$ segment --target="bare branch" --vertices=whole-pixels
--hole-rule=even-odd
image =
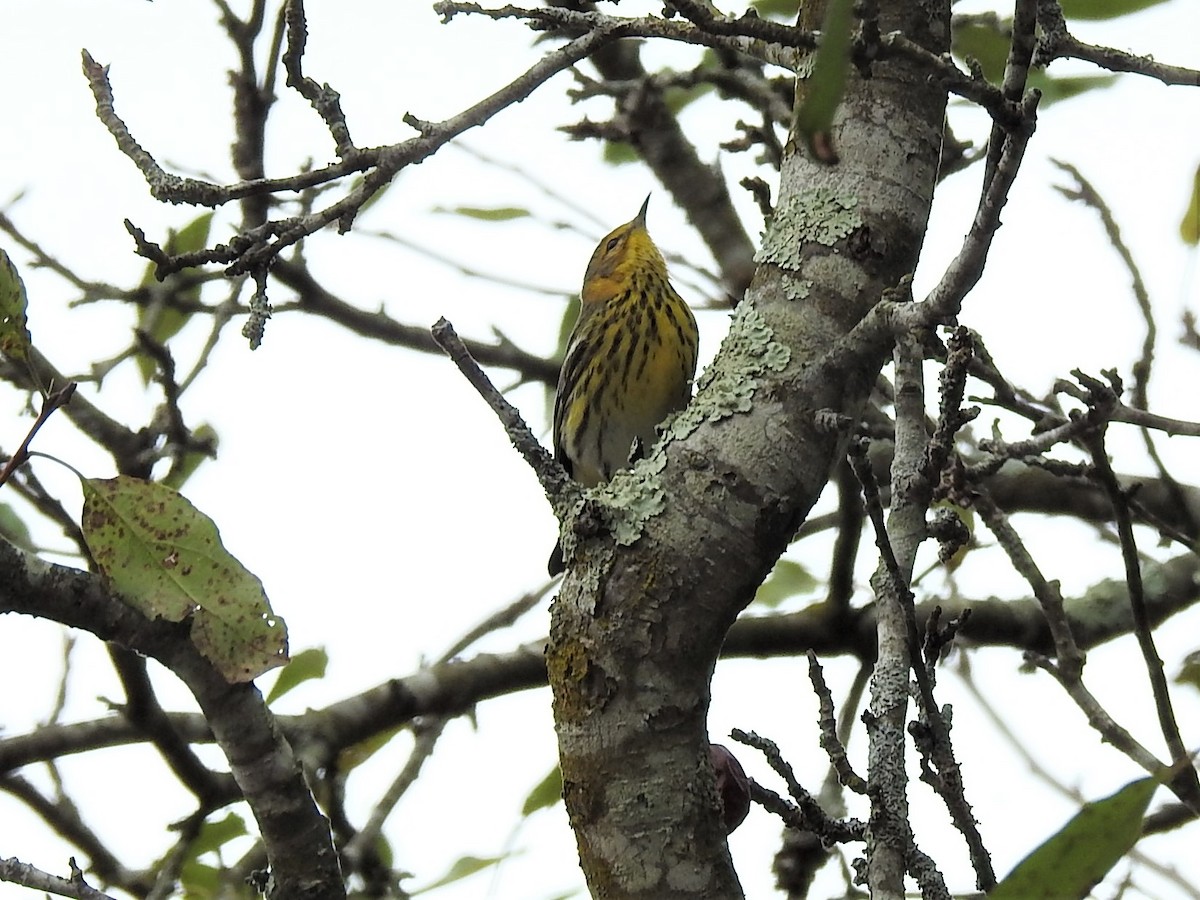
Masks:
[[[226,755],[235,778],[256,817],[280,892],[297,900],[342,900],[346,893],[325,819],[319,814],[293,753],[253,684],[229,684],[191,643],[186,630],[164,620],[151,621],[113,596],[100,576],[46,563],[0,541],[0,570],[7,574],[0,588],[0,610],[42,617],[91,632],[103,640],[114,641],[162,662],[187,684]]]
[[[110,656],[126,695],[127,703],[118,708],[123,717],[153,744],[182,785],[193,793],[203,807],[216,806],[237,799],[241,794],[232,777],[226,773],[216,773],[205,766],[193,752],[188,741],[176,731],[154,692],[146,667],[145,659],[118,646],[109,646]]]
[[[111,896],[93,888],[84,881],[82,872],[77,866],[73,857],[70,861],[72,872],[70,879],[64,879],[39,870],[14,858],[0,859],[0,881],[6,881],[36,890],[79,900],[116,900]]]
[[[273,279],[298,293],[297,303],[280,303],[273,308],[276,313],[299,311],[321,316],[355,333],[384,343],[431,353],[444,352],[433,338],[428,327],[409,325],[394,319],[381,309],[373,311],[361,309],[338,297],[317,281],[308,268],[288,260],[281,260],[270,270]],[[471,357],[485,365],[515,370],[524,380],[553,385],[557,382],[559,366],[558,361],[528,352],[508,342],[487,343],[475,340],[463,341]]]
[[[880,58],[897,57],[907,59],[920,64],[942,83],[949,92],[975,103],[988,112],[995,122],[1006,129],[1014,129],[1020,126],[1023,114],[1020,103],[1011,101],[979,72],[962,72],[949,54],[939,56],[927,50],[900,33],[894,32],[880,35]]]
[[[784,760],[778,747],[774,742],[755,733],[733,729],[730,735],[734,740],[752,747],[762,752],[773,771],[783,779],[788,788],[788,793],[798,805],[801,816],[799,827],[806,827],[832,843],[863,840],[865,825],[857,820],[840,821],[826,815],[820,806],[798,781],[791,766]],[[755,791],[754,799],[760,799]]]
[[[302,60],[307,39],[307,25],[304,12],[303,0],[288,0],[285,11],[288,45],[283,60],[287,73],[287,86],[294,88],[307,99],[327,125],[335,142],[337,155],[344,160],[351,158],[358,152],[351,138],[345,116],[341,108],[339,93],[327,84],[320,85],[302,72]]]
[[[816,654],[810,650],[807,654],[810,679],[819,701],[819,726],[821,735],[820,744],[827,755],[840,783],[856,793],[863,794],[868,793],[868,785],[865,779],[856,773],[850,763],[844,746],[838,735],[832,696],[826,683]]]
[[[8,774],[0,777],[0,789],[20,800],[50,826],[52,830],[88,856],[91,868],[105,882],[135,893],[141,893],[149,887],[145,874],[126,869],[96,833],[84,822],[74,804],[46,797],[27,780],[19,775]]]
[[[443,317],[432,328],[433,337],[499,418],[514,446],[534,471],[558,516],[582,497],[580,486],[568,475],[563,467],[539,442],[517,411],[494,386],[472,358],[449,322]]]
[[[1085,436],[1091,450],[1095,476],[1107,492],[1113,505],[1135,627],[1134,631],[1149,678],[1160,727],[1172,759],[1173,776],[1170,785],[1179,797],[1200,816],[1200,782],[1189,752],[1182,739],[1172,704],[1162,661],[1157,651],[1145,606],[1145,593],[1132,520],[1126,494],[1118,482],[1107,456],[1103,424]]]
[[[47,395],[41,405],[38,416],[18,448],[7,461],[0,473],[0,486],[7,482],[15,470],[25,463],[29,457],[29,447],[37,433],[55,411],[69,402],[77,387],[74,382],[69,382],[62,387]]]
[[[1168,85],[1200,86],[1200,70],[1161,63],[1148,56],[1140,56],[1112,48],[1088,44],[1078,40],[1070,34],[1058,0],[1038,0],[1038,22],[1042,32],[1034,63],[1045,66],[1057,58],[1074,58],[1090,62],[1109,71],[1140,74],[1160,81]]]
[[[304,715],[279,717],[279,724],[299,755],[323,759],[379,733],[423,716],[458,715],[491,698],[545,686],[544,638],[501,654],[488,653],[438,663]],[[757,658],[800,655],[811,649],[823,655],[852,655],[862,658],[872,655],[876,628],[873,610],[862,611],[849,623],[815,608],[782,615],[744,617],[731,628],[722,651],[723,658]],[[958,616],[969,607],[972,615],[959,634],[978,646],[1008,646],[1036,653],[1054,650],[1042,610],[1034,599],[959,598],[938,601],[945,616]],[[26,734],[0,738],[0,773],[57,757],[145,741],[145,734],[120,717],[106,717],[95,721],[45,726]],[[1087,647],[1133,630],[1126,583],[1122,579],[1099,582],[1086,593],[1063,602],[1066,624]],[[1189,552],[1147,573],[1147,612],[1154,624],[1200,601],[1200,561]],[[214,740],[209,726],[201,715],[167,712],[172,727],[185,741],[202,743]],[[922,630],[933,605],[924,603],[916,609]]]
[[[753,16],[743,16],[736,19],[699,12],[699,6],[694,7],[702,25],[657,17],[623,18],[560,7],[524,8],[508,5],[494,9],[483,8],[477,3],[442,0],[433,6],[445,21],[460,13],[482,15],[494,19],[523,18],[531,29],[559,34],[571,35],[619,26],[624,37],[655,37],[736,51],[794,71],[800,58],[798,52],[816,48],[816,33]]]
[[[97,101],[97,113],[117,141],[119,148],[139,166],[155,198],[173,203],[188,203],[213,207],[253,194],[302,189],[331,181],[353,172],[370,170],[360,183],[328,206],[304,215],[265,223],[240,233],[227,243],[196,252],[170,256],[142,237],[138,242],[139,253],[157,263],[159,277],[192,266],[215,262],[227,265],[227,274],[251,273],[263,268],[286,248],[339,219],[341,231],[348,229],[356,212],[408,165],[423,161],[461,133],[482,124],[502,110],[522,100],[552,76],[596,51],[599,47],[626,34],[620,21],[602,26],[550,52],[510,84],[455,116],[434,124],[409,115],[405,121],[420,134],[399,144],[359,152],[341,164],[287,178],[223,186],[167,174],[134,138],[115,112],[107,67],[101,66],[84,50],[84,70]]]
[[[1069,621],[1064,610],[1063,599],[1057,582],[1047,581],[1006,516],[995,504],[986,492],[977,487],[973,505],[1007,554],[1014,568],[1028,583],[1041,606],[1054,641],[1058,665],[1068,678],[1075,678],[1082,670],[1085,659],[1074,638]]]
[[[1000,224],[1000,215],[1019,170],[1025,149],[1036,125],[1036,107],[1041,94],[1032,90],[1021,102],[1022,126],[1007,132],[994,132],[994,144],[1001,148],[993,171],[985,179],[975,216],[962,247],[936,286],[921,304],[914,307],[926,324],[934,324],[948,320],[958,313],[963,299],[981,277],[993,237]]]

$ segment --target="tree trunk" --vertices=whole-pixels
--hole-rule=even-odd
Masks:
[[[844,102],[832,135],[841,162],[825,167],[789,143],[774,215],[768,225],[755,276],[715,362],[701,379],[696,399],[673,425],[661,450],[617,478],[569,524],[579,539],[579,551],[554,604],[548,658],[566,803],[590,890],[596,898],[741,897],[717,807],[706,734],[709,682],[725,634],[805,518],[844,448],[845,429],[829,425],[859,417],[889,347],[857,345],[850,332],[887,290],[916,268],[937,176],[946,94],[925,72],[904,61],[874,62],[867,79],[852,65]],[[938,55],[948,50],[949,4],[899,0],[881,5],[881,32],[899,31]]]

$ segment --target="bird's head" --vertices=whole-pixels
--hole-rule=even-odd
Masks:
[[[646,228],[646,216],[649,199],[649,195],[634,219],[616,228],[602,239],[593,254],[587,268],[580,299],[584,305],[606,301],[628,289],[637,274],[642,272],[651,277],[666,278],[666,264],[661,254],[651,239]]]

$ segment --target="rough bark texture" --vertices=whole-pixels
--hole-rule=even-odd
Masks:
[[[707,746],[708,683],[725,634],[816,501],[843,446],[842,435],[819,425],[821,409],[856,417],[874,382],[887,347],[857,347],[845,338],[883,293],[915,268],[933,195],[946,96],[925,74],[901,62],[876,64],[866,80],[853,68],[834,138],[841,162],[826,168],[796,152],[785,160],[776,210],[760,250],[758,270],[718,357],[702,378],[693,404],[674,422],[663,448],[600,491],[576,519],[566,542],[570,568],[553,608],[548,660],[567,806],[590,889],[597,898],[741,897],[717,811]],[[898,30],[939,54],[948,48],[947,4],[884,3],[882,31]]]

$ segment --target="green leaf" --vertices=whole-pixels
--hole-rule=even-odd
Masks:
[[[374,843],[374,848],[380,864],[387,869],[393,869],[395,864],[394,853],[390,843],[384,835],[378,834]]]
[[[672,115],[677,116],[690,104],[713,90],[712,84],[706,82],[687,87],[668,86],[665,90],[663,96],[664,105]],[[714,68],[716,64],[716,56],[709,51],[708,58],[712,62],[706,67]],[[707,60],[702,62],[703,67]]]
[[[27,326],[27,294],[22,280],[15,266],[5,251],[0,248],[0,352],[10,359],[21,361],[26,360],[31,344],[31,336]]]
[[[795,117],[793,134],[801,136],[812,155],[821,162],[831,163],[838,161],[836,151],[831,142],[831,130],[834,117],[843,97],[849,64],[853,17],[853,0],[828,0],[821,32],[821,41],[816,51],[811,74],[804,82],[804,100]]]
[[[213,821],[205,821],[202,825],[197,836],[189,846],[189,851],[193,858],[197,858],[205,853],[215,852],[227,843],[237,838],[248,834],[244,820],[238,815],[234,813],[229,813],[221,819]]]
[[[139,306],[137,328],[162,345],[180,331],[191,314],[165,302],[146,304]],[[177,232],[172,232],[165,243],[164,251],[172,255],[197,251],[206,247],[214,213],[210,211],[202,214]],[[164,297],[171,296],[188,303],[199,302],[201,286],[194,273],[180,272],[168,276],[159,289]],[[146,354],[137,354],[136,361],[144,384],[148,384],[153,376],[157,363]],[[146,289],[155,284],[155,265],[150,263],[140,285]]]
[[[961,59],[972,59],[979,64],[984,75],[991,83],[998,84],[1002,80],[1010,49],[1012,20],[997,18],[990,20],[983,18],[969,20],[967,24],[956,25],[952,37],[952,52]],[[1108,87],[1118,79],[1114,74],[1087,76],[1052,76],[1041,70],[1036,70],[1029,73],[1028,86],[1042,91],[1042,106],[1074,97],[1091,90]]]
[[[787,559],[780,559],[768,577],[758,589],[753,602],[773,609],[788,598],[813,591],[818,585],[817,581],[803,565]]]
[[[557,355],[559,359],[565,358],[567,346],[575,324],[578,319],[580,310],[580,299],[578,294],[573,294],[565,307],[557,338]]]
[[[551,770],[528,794],[522,806],[521,817],[527,817],[537,810],[550,807],[562,799],[562,782],[561,769],[556,764]]]
[[[30,552],[36,552],[29,529],[14,509],[8,503],[0,503],[0,537],[17,547]]]
[[[1043,108],[1051,104],[1072,98],[1091,90],[1106,88],[1117,82],[1117,75],[1071,76],[1053,77],[1042,71],[1035,71],[1030,73],[1027,87],[1036,88],[1042,91],[1042,97],[1038,108]]]
[[[204,854],[218,852],[226,843],[248,834],[243,818],[236,814],[230,812],[220,819],[203,822],[196,836],[188,845],[180,874],[180,880],[185,900],[232,900],[234,896],[241,897],[242,893],[230,893],[228,884],[222,891],[222,869],[198,861]],[[162,868],[175,851],[169,850],[167,856],[158,861],[154,868]]]
[[[1191,195],[1184,215],[1180,223],[1180,236],[1185,243],[1191,246],[1197,246],[1200,242],[1200,166],[1198,166],[1194,177]]]
[[[328,653],[322,648],[310,648],[292,656],[290,660],[281,670],[266,698],[266,703],[269,705],[299,685],[309,680],[318,679],[325,677],[328,661]]]
[[[348,746],[339,753],[337,758],[338,770],[342,773],[347,773],[367,760],[399,733],[407,728],[407,725],[401,724],[374,734],[355,744]]]
[[[961,59],[972,59],[979,64],[985,77],[992,83],[999,83],[1003,76],[1011,41],[1011,19],[997,19],[991,21],[980,19],[972,19],[966,24],[956,25],[952,35],[952,52]]]
[[[1131,14],[1167,1],[1165,0],[1061,0],[1060,4],[1064,15],[1067,19],[1084,20],[1094,20],[1109,19]]]
[[[190,859],[184,862],[180,872],[180,885],[182,889],[182,900],[261,900],[261,895],[248,884],[236,877],[232,877],[228,867],[221,867],[202,863],[195,859]]]
[[[506,855],[490,857],[484,857],[464,856],[453,863],[449,871],[443,876],[432,883],[416,890],[410,891],[411,897],[427,892],[460,880],[499,863],[505,859]]]
[[[1062,900],[1087,897],[1091,890],[1134,845],[1141,836],[1143,817],[1158,783],[1153,778],[1144,778],[1133,782],[1107,798],[1085,805],[1063,828],[1024,859],[989,895],[989,900]]]
[[[580,297],[574,293],[569,299],[564,311],[560,324],[557,341],[556,357],[559,361],[565,358],[567,346],[572,332],[580,311]],[[546,387],[547,421],[552,421],[555,399],[556,387],[553,383]]]
[[[454,214],[486,221],[507,221],[531,216],[530,210],[516,207],[500,207],[490,208],[459,206],[457,207],[435,207],[434,212]]]
[[[230,682],[244,682],[287,662],[287,630],[281,618],[274,616],[260,581],[223,547],[216,525],[181,495],[166,486],[126,476],[109,479],[83,479],[84,506],[81,525],[87,545],[101,571],[124,600],[147,616],[176,622],[191,619],[190,639]]]
[[[217,900],[221,895],[221,873],[216,867],[201,863],[193,859],[185,862],[180,871],[180,884],[183,889],[183,900]]]
[[[207,452],[198,449],[187,452],[178,466],[172,469],[161,482],[167,486],[177,490],[181,488],[202,463],[214,458],[219,445],[219,437],[215,429],[205,422],[192,431],[193,444],[207,443],[212,452]]]
[[[379,187],[359,206],[355,217],[357,221],[362,221],[364,212],[365,213],[387,194],[392,182],[380,187]],[[355,176],[350,182],[347,194],[355,194],[364,186],[366,179],[362,176]]]
[[[1180,671],[1174,681],[1179,684],[1188,684],[1200,690],[1200,650],[1194,650],[1184,660]]]
[[[639,161],[640,157],[632,144],[622,141],[605,140],[603,144],[603,162],[612,165],[622,165]]]
[[[795,20],[799,7],[799,0],[752,0],[750,5],[763,17],[784,17]]]
[[[167,252],[173,254],[189,253],[199,251],[206,246],[210,232],[213,212],[209,211],[202,214],[169,237],[166,246]]]

